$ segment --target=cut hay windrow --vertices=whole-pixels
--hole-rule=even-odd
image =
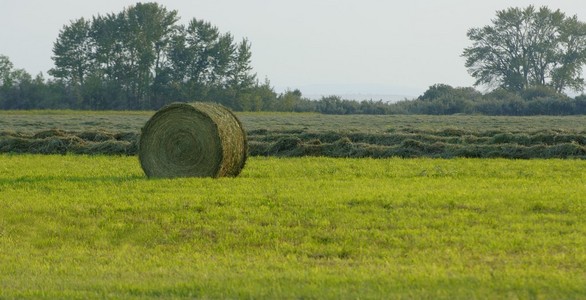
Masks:
[[[237,176],[244,166],[247,156],[247,145],[246,134],[240,122],[232,112],[223,106],[217,104],[196,102],[197,103],[176,103],[165,106],[154,114],[143,127],[139,143],[138,153],[141,166],[148,177],[227,177]]]
[[[21,153],[44,154],[64,154],[68,153],[94,155],[136,155],[137,149],[138,133],[112,133],[101,131],[70,132],[57,129],[50,129],[31,134],[12,132],[0,132],[0,153]]]
[[[529,159],[536,158],[555,158],[586,159],[586,131],[580,129],[576,130],[562,129],[519,130],[495,129],[484,131],[462,130],[457,128],[439,129],[426,129],[408,128],[371,132],[332,130],[322,130],[319,126],[301,129],[274,129],[268,127],[251,130],[247,133],[245,141],[249,156],[277,156],[281,157],[300,156],[355,157],[371,157],[375,158],[394,157],[413,158],[417,157],[450,158],[456,157]],[[0,153],[73,154],[104,155],[137,155],[140,132],[114,132],[93,128],[80,131],[53,128],[35,132],[26,131],[20,132],[12,130],[0,131]],[[233,116],[222,111],[211,116]],[[243,129],[232,122],[237,130]],[[227,156],[238,158],[238,154]],[[217,176],[234,176],[235,172],[230,175]],[[229,149],[239,149],[237,146]]]

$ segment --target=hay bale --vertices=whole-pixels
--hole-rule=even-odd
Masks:
[[[221,105],[196,102],[198,103],[176,103],[165,106],[154,114],[143,127],[139,143],[139,159],[145,174],[149,177],[212,177],[237,176],[244,166],[247,156],[247,144],[246,135],[241,123],[231,111]]]

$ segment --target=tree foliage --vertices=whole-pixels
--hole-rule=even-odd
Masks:
[[[13,68],[13,64],[12,63],[8,57],[3,55],[0,55],[0,87],[9,87],[11,84],[11,73]]]
[[[586,24],[579,21],[576,16],[568,17],[558,9],[554,11],[546,7],[536,9],[533,5],[524,9],[513,8],[497,11],[496,18],[492,20],[492,24],[479,28],[473,28],[468,31],[467,35],[472,42],[472,46],[465,49],[463,55],[466,59],[465,65],[470,73],[476,80],[475,85],[483,85],[496,86],[512,91],[519,92],[535,86],[549,86],[559,93],[567,89],[578,91],[583,90],[584,80],[581,76],[582,67],[586,62]]]
[[[119,12],[75,20],[64,26],[54,44],[53,53],[54,66],[48,73],[54,77],[47,79],[41,74],[32,76],[22,69],[16,69],[8,57],[0,55],[0,109],[144,109],[157,109],[168,103],[178,101],[215,101],[238,111],[262,111],[315,112],[327,114],[434,114],[544,115],[586,114],[586,95],[571,98],[561,92],[567,89],[581,90],[584,84],[581,74],[582,67],[586,61],[586,25],[560,12],[543,7],[538,10],[531,6],[524,9],[512,8],[498,12],[491,26],[471,29],[468,34],[474,45],[465,49],[466,65],[476,80],[476,85],[492,85],[497,88],[484,94],[471,87],[455,87],[445,84],[433,84],[419,98],[391,103],[373,99],[360,101],[350,100],[334,95],[325,96],[318,100],[308,99],[297,89],[276,93],[267,78],[261,84],[251,69],[251,43],[245,38],[237,42],[230,33],[223,33],[209,22],[193,19],[185,24],[180,24],[178,14],[156,3],[138,3]]]
[[[250,44],[245,38],[238,44],[229,33],[223,34],[208,22],[192,19],[187,26],[178,24],[179,17],[176,11],[170,11],[156,3],[138,3],[118,13],[95,16],[92,20],[78,19],[63,27],[54,45],[53,56],[55,67],[50,70],[49,74],[67,83],[81,108],[119,108],[134,109],[157,108],[169,102],[183,100],[205,100],[212,94],[230,95],[224,90],[245,90],[253,87],[256,82],[250,63],[251,59]]]

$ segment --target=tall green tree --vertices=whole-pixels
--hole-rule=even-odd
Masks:
[[[114,95],[121,101],[125,101],[125,108],[137,109],[150,107],[157,92],[153,85],[154,79],[165,64],[169,43],[175,32],[178,17],[176,11],[170,11],[156,3],[138,3],[125,9],[120,13],[94,17],[91,22],[82,18],[64,27],[60,33],[53,49],[55,67],[49,73],[57,78],[64,80],[89,104],[88,98],[103,99],[103,87],[111,91],[107,94]],[[88,93],[84,82],[89,78],[91,82],[89,89],[94,93]]]
[[[133,109],[138,109],[151,107],[159,95],[159,89],[153,84],[166,63],[169,43],[175,32],[178,19],[177,11],[170,11],[156,3],[138,3],[116,14],[94,17],[92,24],[91,37],[95,46],[95,61],[98,66],[97,70],[98,74],[94,74],[93,82],[97,82],[99,77],[103,79],[103,85],[115,90],[118,95],[126,100],[126,107]]]
[[[558,92],[562,92],[567,89],[578,91],[583,90],[584,80],[581,76],[582,67],[586,62],[586,24],[579,21],[576,16],[569,17],[559,10],[554,11],[545,6],[537,9],[533,6],[525,8],[511,8],[497,12],[492,24],[479,28],[473,28],[468,31],[467,36],[472,42],[472,46],[464,49],[463,55],[466,59],[465,65],[470,73],[476,80],[475,85],[486,85],[499,87],[512,91],[520,92],[528,88],[536,86],[550,86]]]
[[[29,109],[39,107],[37,105],[43,96],[44,80],[41,74],[40,74],[33,80],[32,76],[23,69],[15,69],[12,63],[8,57],[0,54],[0,109]]]
[[[187,27],[182,27],[182,34],[175,39],[172,50],[171,60],[175,73],[175,79],[181,81],[190,83],[192,85],[213,85],[218,83],[222,76],[222,73],[226,66],[226,53],[231,51],[231,49],[225,49],[231,47],[231,35],[221,35],[218,28],[203,20],[192,19]]]
[[[0,55],[0,87],[9,87],[11,84],[11,73],[13,68],[13,64],[12,63],[8,57],[4,55]]]
[[[53,46],[53,59],[56,66],[49,70],[48,74],[66,81],[72,89],[79,104],[83,103],[83,89],[86,77],[92,72],[92,67],[93,61],[92,57],[93,53],[93,46],[90,37],[90,22],[82,18],[71,22],[69,25],[64,26],[60,32],[57,40]]]
[[[216,96],[220,102],[231,107],[238,107],[237,98],[234,94],[253,87],[255,83],[255,75],[251,73],[251,60],[250,43],[244,38],[241,43],[235,43],[232,35],[228,33],[222,34],[217,27],[208,22],[192,19],[186,27],[181,27],[180,34],[174,38],[169,56],[170,67],[175,86],[181,89],[181,98],[206,99],[211,96]]]
[[[168,50],[169,43],[177,28],[175,24],[178,20],[177,11],[170,11],[156,3],[137,4],[128,8],[121,13],[119,17],[122,21],[123,27],[121,34],[123,44],[126,51],[126,78],[129,78],[128,83],[129,95],[132,102],[131,106],[138,108],[145,108],[150,106],[153,96],[152,84],[158,73],[166,63],[166,53]]]
[[[5,108],[5,101],[6,92],[11,85],[11,81],[10,74],[13,67],[12,63],[8,57],[0,54],[0,108]]]
[[[91,21],[83,19],[76,20],[62,29],[54,45],[53,54],[55,66],[49,73],[67,84],[79,100],[75,106],[85,108],[101,108],[134,109],[157,108],[169,102],[174,101],[215,98],[213,100],[235,107],[240,98],[237,94],[254,86],[255,80],[250,63],[250,43],[245,39],[240,43],[235,43],[232,34],[222,33],[208,22],[192,19],[187,26],[177,25],[179,18],[176,11],[170,11],[156,3],[138,3],[126,8],[122,12],[93,17]]]
[[[256,75],[252,73],[251,60],[252,57],[251,52],[251,44],[245,37],[238,45],[233,55],[233,60],[232,58],[231,63],[227,77],[227,83],[229,86],[241,89],[246,89],[252,87],[255,83],[256,79]]]

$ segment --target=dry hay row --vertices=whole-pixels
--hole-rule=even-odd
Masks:
[[[529,132],[474,132],[449,129],[435,131],[409,130],[378,133],[302,132],[295,133],[274,131],[250,132],[249,136],[250,154],[264,156],[307,156],[305,155],[340,157],[403,157],[407,158],[418,157],[452,158],[459,157],[497,158],[495,157],[524,159],[535,158],[586,158],[586,132],[570,132],[553,130]]]
[[[388,157],[436,157],[441,158],[464,157],[493,158],[499,157],[508,158],[586,158],[586,132],[569,132],[552,130],[531,132],[475,132],[452,130],[425,131],[421,130],[406,130],[383,133],[367,133],[313,132],[302,130],[272,131],[263,130],[248,131],[248,142],[249,154],[253,156],[282,156],[373,157],[377,158]],[[58,130],[48,130],[32,134],[26,134],[10,132],[0,132],[0,153],[26,153],[57,154],[74,153],[79,154],[134,155],[138,153],[139,133],[128,132],[116,133],[101,131],[69,132]]]
[[[250,142],[250,155],[257,156],[317,156],[340,157],[367,157],[380,158],[391,157],[414,158],[418,157],[447,158],[463,157],[474,158],[505,158],[520,159],[543,158],[575,158],[586,159],[586,147],[577,143],[563,143],[552,145],[539,144],[531,146],[525,146],[517,144],[450,144],[439,142],[429,144],[419,141],[410,139],[396,145],[390,146],[372,144],[354,143],[348,138],[343,138],[333,143],[321,143],[315,140],[306,142],[294,137],[288,137],[274,143],[266,143]]]
[[[258,130],[249,132],[248,136],[250,140],[266,143],[275,143],[284,138],[296,137],[304,141],[318,141],[322,143],[332,143],[343,138],[348,138],[354,143],[360,143],[390,146],[400,144],[407,140],[416,140],[425,143],[431,144],[436,142],[451,144],[484,144],[488,145],[497,144],[517,144],[527,146],[531,146],[540,144],[555,145],[562,143],[577,143],[581,145],[586,145],[586,132],[571,132],[548,130],[550,131],[520,132],[506,132],[498,131],[476,132],[459,131],[461,135],[446,134],[446,130],[436,131],[431,130],[427,131],[415,131],[409,130],[395,131],[387,133],[335,132],[306,132],[304,131],[293,133],[289,131],[270,131],[264,130],[260,134]]]
[[[81,154],[130,155],[136,155],[138,147],[138,134],[130,132],[115,133],[100,131],[69,132],[56,129],[51,129],[31,134],[27,134],[12,132],[0,132],[0,153],[21,153],[44,154],[64,154],[68,153]]]

